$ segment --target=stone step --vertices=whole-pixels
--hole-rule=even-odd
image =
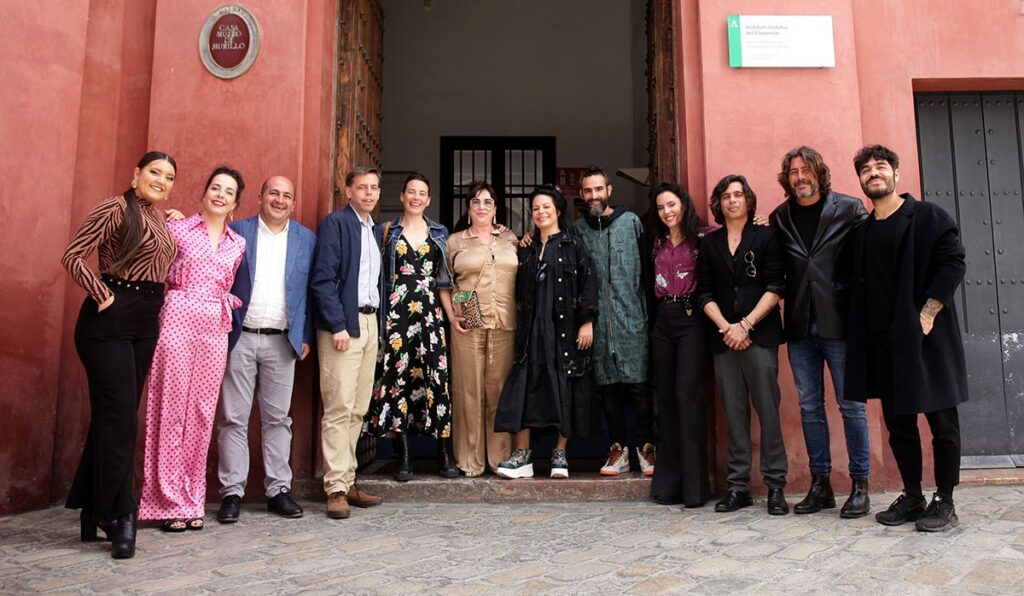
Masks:
[[[506,502],[649,501],[651,479],[635,471],[615,477],[603,477],[597,472],[602,462],[583,462],[570,468],[570,477],[566,479],[550,479],[548,462],[535,462],[535,478],[508,480],[489,473],[481,477],[446,479],[437,475],[436,462],[414,462],[414,479],[407,482],[398,482],[392,479],[390,462],[376,462],[369,465],[367,473],[359,473],[358,486],[372,494],[382,496],[387,502]],[[318,479],[296,480],[293,486],[293,493],[298,499],[323,500],[322,482]]]

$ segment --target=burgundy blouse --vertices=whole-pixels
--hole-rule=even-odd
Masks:
[[[685,241],[675,247],[667,235],[656,239],[654,249],[655,297],[659,299],[669,296],[675,296],[691,294],[696,290],[697,282],[697,245],[698,239],[692,242]]]

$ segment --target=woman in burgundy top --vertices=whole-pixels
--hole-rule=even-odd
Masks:
[[[75,347],[87,373],[91,413],[90,425],[81,461],[66,503],[67,508],[81,509],[81,541],[96,541],[99,527],[113,543],[113,558],[131,558],[135,551],[135,528],[137,505],[133,496],[134,455],[137,429],[137,411],[143,384],[151,364],[159,332],[159,314],[164,300],[164,281],[177,250],[162,213],[154,205],[166,199],[173,186],[176,173],[175,159],[165,153],[151,151],[139,159],[130,188],[122,194],[99,203],[88,215],[60,259],[76,283],[89,292],[81,307],[75,330]],[[86,260],[92,252],[98,251],[99,273],[92,271]]]
[[[651,487],[652,499],[663,504],[682,504],[687,507],[700,507],[710,498],[706,444],[706,415],[703,389],[708,358],[706,318],[692,297],[697,285],[697,246],[704,229],[689,195],[675,183],[661,183],[655,193],[658,217],[654,227],[653,255],[657,304],[652,340],[652,366],[659,411],[659,432],[658,461]]]

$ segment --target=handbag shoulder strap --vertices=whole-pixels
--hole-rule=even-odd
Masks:
[[[382,235],[381,245],[381,249],[382,255],[386,250],[386,246],[391,226],[391,222],[389,219],[385,224]]]

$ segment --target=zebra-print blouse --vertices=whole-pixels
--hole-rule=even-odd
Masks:
[[[99,272],[128,280],[139,281],[165,282],[170,264],[176,255],[176,246],[168,230],[163,212],[155,210],[148,201],[137,199],[142,216],[143,234],[140,246],[130,263],[122,271],[113,271],[113,265],[122,255],[122,234],[120,229],[126,206],[124,196],[115,196],[101,202],[90,212],[64,252],[61,262],[77,284],[84,288],[97,303],[101,303],[113,294],[103,282],[100,276],[91,269],[86,261],[91,252],[98,250]]]

